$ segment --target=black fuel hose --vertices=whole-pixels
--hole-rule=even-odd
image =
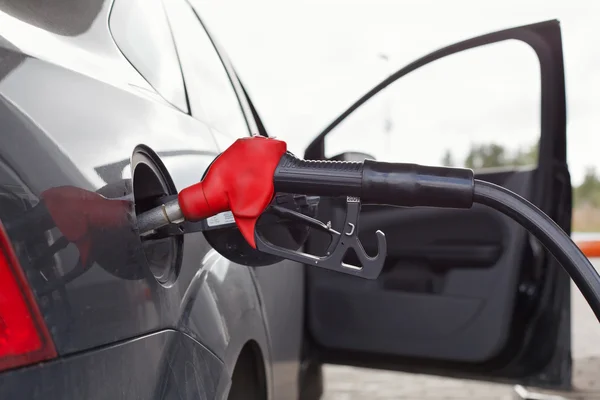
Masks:
[[[274,174],[275,189],[283,192],[300,193],[324,196],[357,196],[365,203],[411,207],[471,208],[474,203],[479,203],[495,209],[514,220],[532,233],[557,260],[571,277],[600,321],[600,276],[588,259],[571,239],[553,220],[524,198],[498,185],[475,179],[472,170],[461,168],[435,167],[401,163],[389,163],[371,160],[356,162],[301,160],[290,154],[284,154]]]
[[[450,208],[470,208],[473,203],[473,188],[474,176],[472,170],[463,168],[435,167],[409,163],[392,163],[370,160],[359,162],[299,159],[288,153],[283,155],[275,171],[273,180],[276,191],[321,196],[344,196],[359,197],[364,204],[391,205],[409,207],[420,206]]]
[[[517,222],[535,236],[557,260],[571,277],[600,321],[600,276],[589,260],[566,233],[548,216],[524,198],[498,185],[476,179],[474,186],[474,201],[492,208],[504,214]]]

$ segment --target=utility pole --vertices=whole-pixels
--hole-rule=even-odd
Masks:
[[[393,124],[391,112],[391,95],[389,92],[385,95],[384,104],[384,123],[383,128],[385,140],[385,149],[386,159],[390,160],[389,159],[391,153],[392,155],[391,142],[391,132],[393,128]],[[386,74],[386,77],[390,75],[389,68],[389,56],[384,53],[379,53],[379,58],[384,61]]]

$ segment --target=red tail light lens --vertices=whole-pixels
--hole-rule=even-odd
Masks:
[[[0,223],[0,370],[21,366],[56,357],[56,352],[54,346],[24,275],[19,265],[14,252],[2,225]]]

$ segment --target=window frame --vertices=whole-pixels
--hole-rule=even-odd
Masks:
[[[185,84],[184,76],[176,45],[169,19],[164,8],[164,4],[162,0],[157,0],[157,4],[160,5],[165,22],[171,44],[175,53],[175,61],[177,65],[178,75],[177,80],[181,82],[181,88],[182,92],[180,95],[181,104],[173,99],[165,95],[162,90],[156,87],[156,83],[151,81],[140,69],[140,67],[133,62],[130,55],[125,52],[122,45],[122,41],[118,40],[114,33],[115,15],[115,6],[118,1],[128,1],[126,0],[115,0],[110,6],[107,18],[107,25],[112,41],[125,60],[139,75],[143,79],[147,82],[150,88],[159,96],[170,105],[180,111],[186,113],[190,112],[189,102]],[[173,80],[173,77],[168,78]]]
[[[236,71],[228,57],[223,49],[213,36],[200,16],[195,6],[187,0],[184,0],[189,6],[200,26],[209,39],[216,54],[219,58],[221,64],[236,97],[240,111],[243,116],[248,132],[248,136],[258,132],[258,125],[251,110],[251,108],[245,96],[244,91]],[[189,88],[186,78],[186,71],[180,60],[178,60],[182,74],[185,91],[186,100],[188,104],[187,114],[194,118],[196,117],[192,114],[191,100],[189,94]],[[171,31],[178,56],[180,52],[180,44],[175,36]]]

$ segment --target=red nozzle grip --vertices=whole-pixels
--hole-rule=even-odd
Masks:
[[[238,227],[246,240],[252,247],[256,248],[254,232],[256,222],[271,201],[274,195],[273,176],[281,157],[287,152],[286,142],[257,136],[237,140],[214,161],[202,181],[184,189],[178,195],[179,204],[183,214],[188,221],[197,221],[227,211],[231,211]]]

